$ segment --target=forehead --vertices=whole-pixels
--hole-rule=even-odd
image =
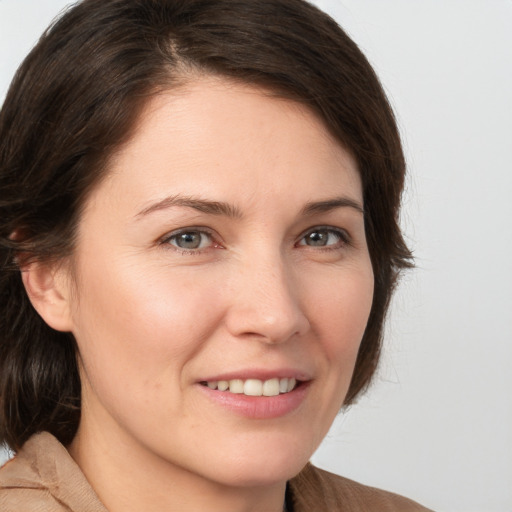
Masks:
[[[342,192],[349,191],[360,199],[361,185],[355,159],[331,134],[319,116],[303,104],[277,96],[266,90],[214,77],[207,77],[174,90],[158,94],[150,100],[140,117],[131,137],[112,157],[106,185],[115,188],[116,195],[133,196],[140,203],[167,193],[190,194],[192,188],[195,195],[220,196],[222,200],[247,202],[258,195],[271,197],[274,193],[293,201],[306,201],[308,194],[332,196],[335,188]]]

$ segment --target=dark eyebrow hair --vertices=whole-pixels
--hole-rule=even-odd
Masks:
[[[232,218],[241,218],[243,215],[239,208],[228,203],[208,200],[190,196],[173,195],[149,205],[136,214],[136,218],[143,217],[153,212],[176,206],[192,208],[206,214],[225,216]],[[344,207],[352,208],[364,215],[364,209],[360,203],[345,196],[321,201],[307,203],[301,211],[301,215],[313,215]]]
[[[143,217],[153,212],[175,206],[192,208],[204,213],[215,215],[222,215],[234,218],[242,218],[242,213],[237,207],[224,202],[206,200],[197,197],[174,195],[165,198],[144,208],[136,214],[136,218]]]
[[[347,207],[352,208],[356,210],[360,213],[364,215],[364,209],[362,205],[357,201],[347,197],[336,197],[338,198],[328,199],[323,201],[313,202],[306,204],[302,211],[302,215],[312,215],[327,212],[331,210],[343,207]]]

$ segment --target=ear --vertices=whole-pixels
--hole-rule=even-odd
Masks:
[[[22,280],[31,303],[38,313],[49,326],[58,331],[69,332],[72,330],[72,323],[70,301],[70,278],[65,264],[60,263],[55,265],[34,262],[27,265],[21,269]]]

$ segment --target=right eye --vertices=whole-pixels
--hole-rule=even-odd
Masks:
[[[211,234],[207,232],[199,230],[182,230],[172,234],[163,241],[179,249],[187,251],[194,251],[208,248],[213,245],[213,240]]]
[[[342,248],[348,244],[348,237],[345,231],[338,228],[330,227],[316,227],[310,230],[299,240],[298,245],[301,246],[316,247],[322,249],[331,249]]]

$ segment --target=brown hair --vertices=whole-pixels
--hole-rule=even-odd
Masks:
[[[0,115],[0,440],[16,451],[34,432],[48,430],[66,445],[74,438],[80,417],[80,383],[76,360],[76,344],[71,334],[58,332],[48,327],[32,308],[24,289],[16,261],[20,258],[46,262],[58,260],[72,253],[76,226],[88,191],[104,176],[108,157],[127,138],[150,95],[187,81],[187,70],[219,75],[258,85],[308,105],[319,114],[336,137],[356,156],[362,178],[367,239],[375,277],[374,299],[346,403],[350,403],[369,383],[379,359],[384,316],[400,269],[409,266],[410,256],[397,223],[405,170],[404,160],[394,116],[374,71],[356,45],[331,18],[304,0],[85,0],[69,10],[48,29],[16,73]]]

